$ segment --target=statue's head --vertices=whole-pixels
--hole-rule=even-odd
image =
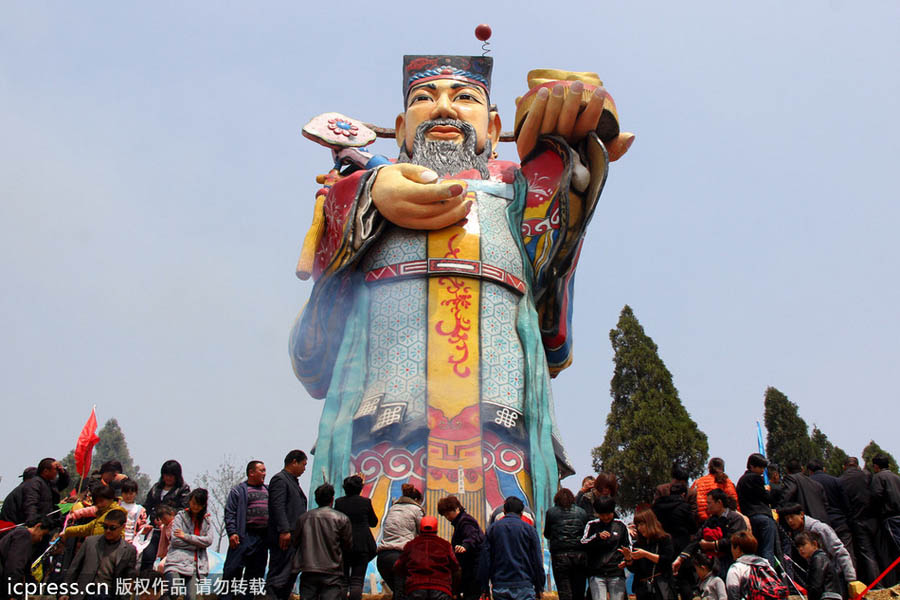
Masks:
[[[404,111],[396,118],[396,137],[400,150],[400,160],[429,167],[444,176],[470,168],[477,168],[487,177],[487,162],[499,139],[501,128],[500,117],[490,104],[490,78],[493,60],[489,57],[447,56],[404,56]]]

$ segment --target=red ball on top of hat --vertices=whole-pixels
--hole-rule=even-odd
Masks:
[[[485,42],[490,38],[492,34],[492,30],[490,26],[486,24],[479,24],[475,29],[475,35],[478,40]]]

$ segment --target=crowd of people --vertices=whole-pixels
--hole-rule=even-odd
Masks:
[[[246,480],[232,487],[223,513],[229,548],[215,588],[211,585],[208,549],[214,538],[206,489],[187,486],[179,462],[169,459],[139,505],[137,483],[123,475],[121,463],[110,461],[68,498],[72,505],[59,503],[71,479],[59,462],[49,457],[23,472],[23,481],[5,498],[0,514],[0,568],[1,598],[24,597],[28,589],[55,594],[62,600],[215,595],[225,600],[239,595],[288,600],[298,581],[302,600],[361,600],[367,566],[373,559],[386,588],[397,600],[477,600],[489,594],[496,600],[530,600],[540,596],[547,584],[542,543],[534,515],[520,498],[511,495],[492,515],[485,531],[455,495],[440,499],[435,509],[453,528],[449,542],[438,535],[438,517],[425,514],[422,491],[407,483],[382,519],[377,541],[371,531],[380,524],[359,474],[344,479],[339,499],[330,483],[315,489],[313,509],[298,481],[308,465],[304,451],[294,449],[285,456],[283,468],[266,482],[266,464],[255,459],[246,466]],[[585,478],[577,494],[561,486],[543,520],[543,533],[559,600],[625,600],[628,572],[636,600],[723,600],[784,598],[800,592],[811,600],[850,598],[855,586],[872,583],[900,554],[900,479],[882,454],[872,459],[872,474],[860,468],[857,458],[848,458],[840,478],[825,472],[819,461],[789,461],[784,472],[759,453],[748,457],[746,472],[733,484],[720,458],[709,460],[709,473],[691,482],[683,466],[673,465],[670,481],[657,486],[653,500],[637,507],[628,523],[617,501],[618,481],[611,472]],[[25,587],[36,582],[57,587]]]

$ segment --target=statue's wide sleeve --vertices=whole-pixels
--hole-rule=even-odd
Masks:
[[[596,134],[590,134],[578,151],[558,137],[544,137],[533,152],[523,161],[521,169],[527,184],[526,203],[522,217],[521,229],[524,247],[533,269],[532,291],[539,317],[541,335],[551,375],[555,376],[572,363],[572,323],[574,275],[585,234],[605,182],[608,169],[608,154]]]
[[[370,188],[378,169],[376,169],[357,172],[336,182],[328,192],[324,204],[324,230],[316,248],[313,272],[315,283],[309,300],[298,316],[291,331],[289,342],[289,350],[295,374],[313,398],[325,398],[334,365],[343,336],[344,326],[352,306],[356,288],[361,282],[354,268],[368,246],[379,236],[384,226],[384,221],[371,202]]]

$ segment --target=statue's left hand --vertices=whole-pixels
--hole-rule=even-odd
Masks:
[[[576,81],[567,88],[561,84],[555,85],[551,91],[546,88],[538,90],[535,100],[526,117],[516,140],[519,156],[521,160],[533,150],[540,135],[557,135],[563,137],[571,144],[577,144],[590,132],[597,128],[603,109],[604,98],[606,93],[604,88],[598,87],[592,94],[584,109],[580,112],[584,87],[582,82]]]

